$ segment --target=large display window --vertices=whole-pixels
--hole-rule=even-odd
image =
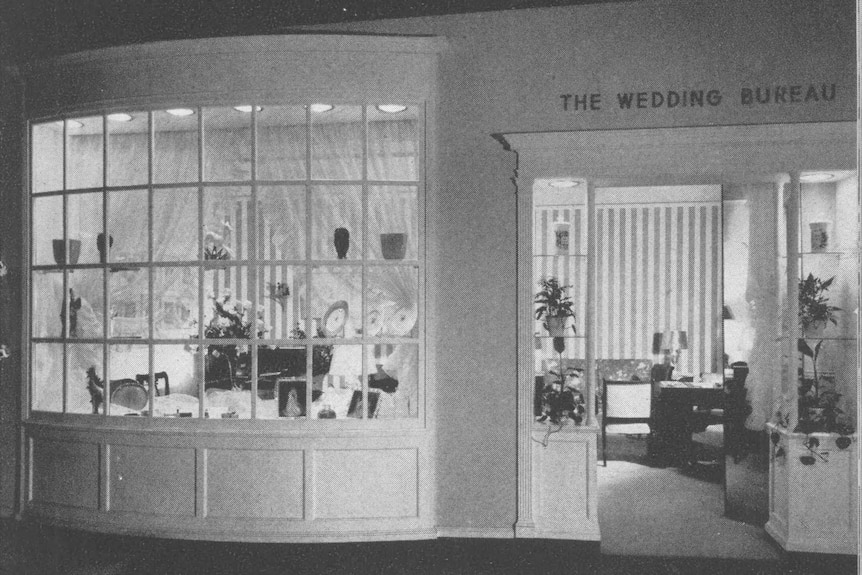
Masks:
[[[420,416],[423,342],[421,286],[424,280],[422,236],[424,109],[420,102],[256,104],[115,110],[31,124],[31,410],[107,416],[282,419],[414,419]]]

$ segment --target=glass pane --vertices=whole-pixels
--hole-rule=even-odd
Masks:
[[[377,106],[367,106],[368,134],[368,180],[418,180],[418,172],[419,138],[418,107],[389,104]]]
[[[246,419],[251,417],[251,385],[250,380],[251,364],[248,346],[225,345],[208,345],[205,360],[205,385],[206,389],[205,404],[205,413],[211,418],[222,418],[226,417]]]
[[[387,266],[385,267],[369,267],[367,273],[367,310],[365,330],[368,337],[418,337],[418,268],[403,266]]]
[[[63,344],[46,344],[34,343],[31,348],[32,358],[32,366],[31,409],[39,411],[61,412],[63,408]]]
[[[107,185],[114,186],[146,184],[149,180],[148,166],[149,126],[148,114],[144,112],[107,114],[108,154]]]
[[[206,270],[204,276],[204,287],[208,300],[204,306],[204,338],[215,338],[248,339],[252,337],[253,325],[257,325],[259,338],[265,334],[262,307],[256,314],[252,308],[250,282],[252,278],[247,267],[241,266]]]
[[[304,326],[307,309],[305,287],[306,283],[304,267],[293,266],[269,265],[260,269],[259,288],[258,300],[263,307],[262,318],[265,324],[262,337],[269,339],[284,339],[293,337],[297,326]]]
[[[198,268],[173,267],[171,268],[157,268],[153,269],[154,279],[153,295],[154,317],[154,337],[162,339],[184,339],[197,336],[199,319],[198,292]]]
[[[278,417],[296,418],[305,416],[307,388],[306,367],[307,349],[303,346],[280,347],[276,346],[263,346],[258,349],[258,389],[257,416],[261,419],[270,419]]]
[[[380,344],[366,347],[366,356],[369,364],[368,391],[369,417],[390,418],[410,418],[418,416],[418,363],[419,359],[418,346],[414,344]]]
[[[311,409],[311,417],[320,419],[354,417],[360,417],[363,412],[361,399],[362,389],[362,346],[358,345],[339,344],[325,347],[329,347],[329,369],[327,374],[314,377],[313,392],[313,401]],[[323,346],[315,346],[313,354],[319,356],[328,352]],[[315,398],[319,391],[321,396]],[[315,362],[321,361],[315,358]]]
[[[101,344],[69,344],[68,349],[67,413],[104,413],[104,367],[103,348]]]
[[[257,113],[258,159],[257,180],[297,180],[306,178],[306,112],[304,106],[293,106],[279,107],[267,106]]]
[[[322,330],[322,336],[329,338],[350,338],[357,337],[362,327],[361,284],[362,276],[360,267],[320,266],[312,269],[312,314],[316,328]]]
[[[259,210],[258,215],[259,228],[258,235],[259,239],[258,260],[296,260],[305,258],[306,196],[304,186],[267,186],[259,188],[258,193]]]
[[[115,338],[142,338],[148,336],[148,311],[149,307],[148,298],[149,291],[148,280],[149,271],[145,269],[126,269],[121,271],[111,271],[109,279],[110,332],[109,336]]]
[[[68,313],[69,337],[95,339],[104,337],[103,321],[104,315],[104,272],[100,269],[80,269],[68,272],[68,300],[70,304]]]
[[[251,237],[250,212],[251,189],[247,187],[231,187],[206,189],[204,193],[204,258],[208,260],[240,260],[249,258]]]
[[[66,189],[88,188],[101,187],[103,183],[103,121],[101,117],[89,117],[67,120],[67,160]]]
[[[119,416],[128,415],[141,415],[148,410],[148,390],[145,380],[149,373],[149,348],[145,345],[120,344],[109,346],[109,355],[110,399],[109,415]]]
[[[108,194],[108,242],[106,247],[104,239],[97,238],[97,246],[101,254],[107,246],[110,262],[148,262],[148,198],[146,190],[133,190],[112,192]]]
[[[67,229],[70,243],[77,242],[79,246],[70,245],[70,254],[79,253],[78,263],[85,264],[99,263],[98,239],[103,230],[103,195],[99,193],[86,193],[84,194],[75,194],[67,196]]]
[[[391,260],[408,259],[417,260],[418,248],[418,189],[412,186],[373,186],[369,189],[368,206],[368,258],[373,259],[387,259]]]
[[[62,272],[32,272],[32,336],[38,338],[44,338],[63,337],[64,327],[63,276]]]
[[[154,135],[154,151],[153,182],[158,183],[198,182],[199,151],[198,146],[198,117],[194,109],[187,108],[180,108],[167,111],[153,111]]]
[[[251,113],[231,108],[205,108],[204,113],[204,154],[205,162],[204,179],[208,181],[228,181],[249,180],[251,176]]]
[[[566,337],[572,337],[585,334],[586,279],[587,263],[584,257],[537,256],[533,258],[534,264],[533,272],[535,280],[533,293],[536,294],[544,289],[539,282],[543,280],[556,280],[563,289],[564,294],[570,298],[573,303],[572,310],[575,314],[575,318],[568,317],[560,323],[553,319],[550,326],[554,330],[554,334]],[[534,333],[543,336],[550,335],[548,318],[544,317],[540,320],[534,321]]]
[[[35,198],[33,202],[32,226],[33,250],[33,265],[62,265],[66,263],[65,246],[63,239],[63,196],[52,196]]]
[[[185,345],[155,345],[154,350],[154,367],[155,383],[153,413],[155,417],[171,416],[192,417],[199,417],[199,391],[197,375],[201,368],[201,360],[197,346]]]
[[[363,143],[362,106],[338,106],[326,111],[318,111],[318,105],[311,105],[312,179],[347,180],[362,179],[362,159]]]
[[[56,121],[32,126],[32,191],[36,193],[63,189],[63,121]]]
[[[362,195],[360,186],[314,186],[312,190],[312,258],[317,259],[341,259],[358,260],[362,258]]]
[[[155,261],[196,261],[198,257],[199,226],[198,221],[198,189],[161,189],[153,191],[153,256]]]

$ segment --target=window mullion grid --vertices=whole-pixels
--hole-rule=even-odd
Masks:
[[[61,268],[62,298],[64,303],[62,307],[62,323],[63,327],[62,336],[62,405],[61,410],[64,414],[68,412],[68,389],[69,385],[68,376],[69,337],[71,326],[70,319],[71,297],[69,297],[69,282],[68,278],[70,271],[67,266],[70,260],[68,220],[68,200],[67,185],[64,167],[64,193],[62,197],[62,236],[64,244],[64,258]],[[64,122],[64,166],[65,164],[65,130],[66,122]]]
[[[111,245],[108,223],[109,197],[107,192],[108,148],[108,142],[105,126],[105,118],[103,114],[102,119],[103,156],[102,169],[102,213],[103,219],[102,226],[104,242],[102,261],[103,299],[103,329],[104,341],[103,346],[104,378],[103,387],[104,395],[103,408],[105,417],[110,415],[110,356],[111,350],[108,342],[110,335],[110,295],[109,291],[110,281],[108,263],[110,259]]]
[[[153,186],[154,176],[153,172],[154,164],[154,117],[152,111],[148,112],[147,165],[148,180],[147,194],[148,198],[147,202],[148,254],[148,332],[149,339],[148,346],[148,364],[149,376],[147,393],[149,406],[147,417],[153,417],[154,413],[155,381],[155,350],[154,341],[155,337],[154,326],[154,293],[156,269],[153,265],[154,261],[154,232],[153,228],[154,208],[154,193]]]
[[[417,337],[418,371],[417,376],[419,382],[425,382],[425,363],[426,359],[425,338],[426,329],[425,320],[425,292],[425,247],[426,213],[425,204],[427,180],[426,151],[426,104],[422,102],[417,113],[419,120],[416,146],[417,164],[416,180],[417,224],[417,252],[418,270],[416,303],[418,315],[417,323],[418,329]],[[424,422],[426,418],[425,384],[417,385],[416,398],[417,406],[416,415]]]
[[[251,318],[251,337],[252,343],[250,347],[251,369],[251,388],[250,397],[251,411],[250,415],[251,419],[257,419],[258,380],[257,376],[258,370],[258,346],[259,342],[257,321],[258,317],[259,294],[260,292],[257,248],[258,244],[257,233],[257,172],[257,107],[253,102],[251,114],[251,154],[250,161],[251,191],[251,205],[248,211],[250,233],[249,244],[250,271],[248,280],[252,295],[250,299],[252,303]]]
[[[305,105],[306,122],[305,126],[306,148],[305,160],[306,164],[305,199],[305,214],[306,218],[305,233],[305,266],[306,314],[305,322],[306,370],[306,382],[305,411],[307,418],[311,419],[311,410],[313,391],[313,360],[314,348],[313,339],[314,335],[313,331],[312,304],[312,283],[313,275],[312,254],[312,227],[313,219],[312,215],[313,203],[311,179],[312,175],[312,133],[310,105]]]
[[[362,109],[362,162],[361,211],[362,251],[360,255],[361,285],[360,301],[362,336],[360,340],[361,362],[361,378],[360,382],[363,408],[361,415],[362,420],[370,417],[368,410],[368,369],[365,348],[366,337],[365,326],[366,307],[367,303],[366,296],[368,262],[367,258],[369,241],[368,234],[368,223],[367,219],[368,207],[368,139],[367,106],[363,102]]]
[[[204,256],[204,234],[203,229],[204,207],[204,191],[203,184],[205,155],[204,150],[204,108],[200,105],[197,109],[198,113],[198,123],[197,128],[198,142],[197,157],[198,161],[197,188],[197,205],[198,223],[197,227],[198,245],[197,267],[198,275],[198,353],[199,361],[196,376],[198,387],[198,395],[200,399],[198,403],[199,418],[203,418],[206,410],[205,399],[205,372],[207,349],[203,342],[204,330],[204,317],[205,295],[204,285],[205,273],[203,262]]]

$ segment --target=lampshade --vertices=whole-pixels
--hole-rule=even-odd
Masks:
[[[731,320],[735,319],[732,310],[729,305],[725,305],[723,306],[723,310],[722,319],[725,320]]]

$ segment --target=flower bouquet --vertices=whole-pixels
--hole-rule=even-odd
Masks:
[[[247,300],[243,301],[234,298],[229,290],[219,296],[209,295],[213,303],[212,314],[207,321],[204,330],[204,337],[208,339],[250,339],[255,329],[258,337],[262,337],[270,328],[264,322],[264,307],[260,304],[255,311],[251,302]],[[208,345],[206,378],[207,386],[220,387],[227,385],[231,388],[237,387],[236,372],[239,362],[239,356],[236,344]]]

